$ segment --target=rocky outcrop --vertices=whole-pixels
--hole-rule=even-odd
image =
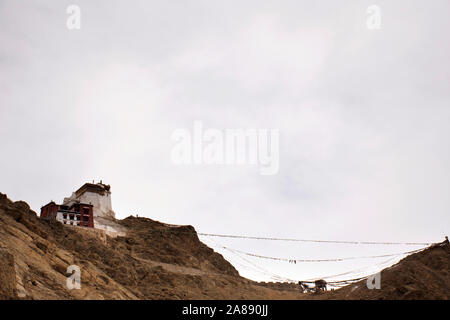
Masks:
[[[6,248],[0,248],[0,299],[13,299],[17,297],[16,288],[16,278],[14,258],[12,254],[10,254]]]
[[[194,228],[190,226],[171,226],[148,219],[131,217],[123,220],[112,220],[114,226],[127,233],[110,238],[101,230],[63,225],[59,222],[40,219],[24,202],[12,202],[4,195],[0,194],[0,249],[0,277],[1,299],[198,299],[297,299],[299,294],[260,287],[239,275],[235,268],[220,255],[199,240]],[[69,266],[76,266],[80,268],[81,289],[70,289],[67,284]]]

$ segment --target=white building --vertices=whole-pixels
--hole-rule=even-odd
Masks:
[[[105,231],[105,234],[113,237],[120,236],[125,236],[127,229],[118,222],[115,218],[115,213],[112,209],[111,196],[111,189],[110,185],[103,184],[101,180],[100,183],[86,183],[76,191],[69,197],[64,199],[63,204],[59,205],[52,201],[41,208],[41,212],[40,217],[46,219],[54,219],[66,225],[89,227]]]
[[[69,197],[64,199],[63,205],[69,206],[75,203],[84,203],[93,205],[93,209],[94,219],[97,220],[97,218],[115,218],[115,214],[112,208],[110,185],[104,185],[101,181],[100,183],[86,183]]]

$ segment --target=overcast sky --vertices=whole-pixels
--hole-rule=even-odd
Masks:
[[[136,1],[72,1],[0,0],[0,134],[2,138],[0,162],[0,190],[14,200],[26,200],[37,213],[50,199],[59,202],[85,182],[101,179],[112,186],[113,207],[119,219],[135,214],[168,223],[192,225],[200,232],[314,239],[374,241],[442,241],[450,226],[450,90],[450,18],[450,4],[447,0],[395,1]],[[172,133],[177,127],[190,129],[197,119],[207,128],[223,129],[232,128],[278,129],[280,133],[280,164],[278,175],[262,176],[256,166],[223,166],[217,165],[177,166],[171,161]],[[257,254],[289,258],[331,258],[401,252],[418,248],[407,246],[358,246],[213,239],[218,244]],[[253,263],[275,274],[294,280],[335,274],[379,263],[383,260],[357,260],[350,263],[292,264],[247,258]],[[218,250],[234,263],[241,273],[253,279],[269,279],[246,262],[223,250]],[[77,4],[81,10],[81,30],[70,30],[66,27],[67,5]],[[381,8],[381,30],[368,30],[366,8],[373,3]],[[201,239],[213,246],[211,239]]]

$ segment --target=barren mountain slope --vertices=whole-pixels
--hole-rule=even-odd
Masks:
[[[271,284],[257,283],[240,277],[236,269],[219,254],[201,242],[192,226],[173,226],[143,218],[130,217],[114,221],[127,230],[126,236],[112,238],[92,229],[64,226],[58,222],[46,221],[38,218],[25,202],[13,202],[0,192],[0,299],[212,299],[450,299],[450,245],[437,245],[407,257],[395,265],[381,272],[381,290],[369,290],[364,281],[334,291],[316,294],[302,294],[297,291],[295,284]],[[81,290],[68,290],[66,284],[68,265],[78,265],[81,270]]]
[[[345,287],[335,291],[325,293],[314,297],[321,299],[362,299],[366,300],[381,299],[391,300],[430,299],[446,300],[450,299],[450,244],[437,244],[421,252],[410,255],[391,267],[384,269],[381,273],[381,288],[369,290],[365,280]]]
[[[65,226],[57,222],[47,221],[38,218],[25,202],[12,202],[4,195],[0,193],[0,299],[10,298],[37,299],[240,299],[296,299],[303,296],[295,291],[277,290],[262,287],[253,282],[239,276],[238,271],[219,254],[200,242],[192,226],[170,226],[144,218],[131,217],[117,222],[128,229],[127,236],[114,238],[106,237],[95,231]],[[66,270],[69,265],[78,265],[81,270],[81,290],[68,290],[66,286]]]

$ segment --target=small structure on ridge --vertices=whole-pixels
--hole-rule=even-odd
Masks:
[[[99,183],[86,183],[72,194],[70,197],[64,199],[63,204],[57,204],[52,201],[41,208],[40,217],[46,219],[53,219],[67,225],[103,229],[108,230],[109,221],[115,219],[115,214],[112,209],[111,196],[111,189],[110,185],[103,184],[101,180]]]

